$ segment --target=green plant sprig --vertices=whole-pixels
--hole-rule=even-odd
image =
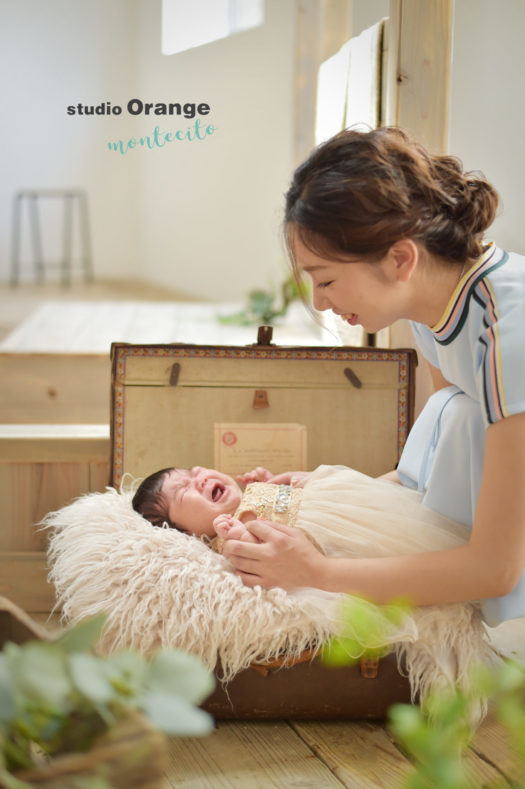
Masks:
[[[308,292],[308,285],[304,283],[298,284],[291,273],[281,284],[279,295],[274,292],[262,289],[255,289],[248,292],[248,302],[245,309],[230,315],[218,316],[219,322],[226,324],[249,325],[267,325],[272,323],[277,319],[284,316],[292,302],[299,299],[304,301]]]
[[[11,775],[18,770],[37,766],[41,759],[89,749],[99,736],[135,711],[144,715],[154,727],[171,736],[196,736],[208,734],[214,722],[209,715],[195,706],[210,694],[215,684],[211,673],[199,660],[188,654],[172,650],[161,650],[148,659],[133,650],[125,650],[104,659],[91,651],[99,637],[105,621],[104,615],[82,621],[55,641],[30,641],[22,646],[7,642],[0,656],[0,782],[9,787],[24,786]]]
[[[441,690],[430,695],[422,708],[405,705],[393,705],[389,711],[390,727],[396,739],[417,767],[405,784],[405,789],[478,789],[466,771],[465,754],[472,738],[472,731],[468,723],[481,699],[487,700],[497,720],[502,724],[513,752],[517,780],[511,785],[517,789],[525,789],[525,669],[514,661],[506,660],[497,668],[491,668],[481,663],[472,673],[469,692],[457,689]],[[505,781],[497,783],[486,789],[499,789],[504,786],[508,788],[509,784]]]
[[[525,789],[525,668],[515,661],[505,660],[496,668],[481,663],[472,670],[466,690],[455,688],[442,689],[429,694],[422,706],[395,704],[388,711],[389,726],[399,746],[416,766],[403,785],[404,789],[479,789],[468,773],[465,756],[473,735],[472,721],[476,719],[481,705],[488,704],[496,718],[504,728],[514,760],[514,779],[510,785],[505,779],[491,786],[483,784],[488,789]],[[390,642],[393,631],[414,606],[404,601],[393,601],[389,606],[376,606],[358,597],[351,596],[345,602],[342,613],[343,625],[341,634],[327,643],[321,657],[327,666],[352,665],[362,656],[380,657],[389,650],[381,645]]]

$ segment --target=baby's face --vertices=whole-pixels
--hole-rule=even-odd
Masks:
[[[218,471],[197,466],[190,469],[173,469],[166,476],[161,489],[161,493],[168,503],[168,513],[170,522],[175,523],[177,527],[192,534],[214,536],[213,520],[222,513],[233,514],[239,505],[241,497],[241,489],[234,479]]]

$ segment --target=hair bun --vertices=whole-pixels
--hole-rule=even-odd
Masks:
[[[457,210],[459,215],[457,216],[458,220],[464,222],[467,230],[474,235],[483,234],[495,219],[499,198],[495,189],[484,177],[481,173],[469,172],[464,175],[465,186],[463,194],[463,200],[458,202]]]

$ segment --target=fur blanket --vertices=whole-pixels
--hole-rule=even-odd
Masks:
[[[253,662],[263,662],[284,654],[292,658],[307,649],[318,649],[328,638],[341,632],[341,602],[348,597],[305,588],[290,593],[278,588],[266,590],[244,586],[225,558],[213,552],[205,542],[174,530],[155,528],[131,508],[132,491],[119,492],[109,487],[105,493],[89,494],[45,518],[43,524],[50,532],[49,550],[50,580],[55,586],[64,621],[72,624],[87,616],[104,611],[108,617],[100,646],[106,652],[131,646],[146,654],[162,646],[185,650],[201,658],[212,670],[219,662],[226,682]],[[370,605],[370,616],[377,620],[373,631],[381,634],[380,643],[366,646],[387,646],[405,660],[413,693],[426,694],[431,687],[468,682],[468,670],[473,660],[482,658],[486,651],[485,633],[477,609],[472,605],[447,606],[419,609],[395,627],[378,607]],[[345,633],[359,641],[359,634],[344,617]]]

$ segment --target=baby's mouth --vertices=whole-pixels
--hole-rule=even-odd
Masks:
[[[225,490],[225,486],[224,486],[220,484],[215,484],[212,490],[212,494],[211,498],[214,503],[220,501],[220,500],[224,494]]]

